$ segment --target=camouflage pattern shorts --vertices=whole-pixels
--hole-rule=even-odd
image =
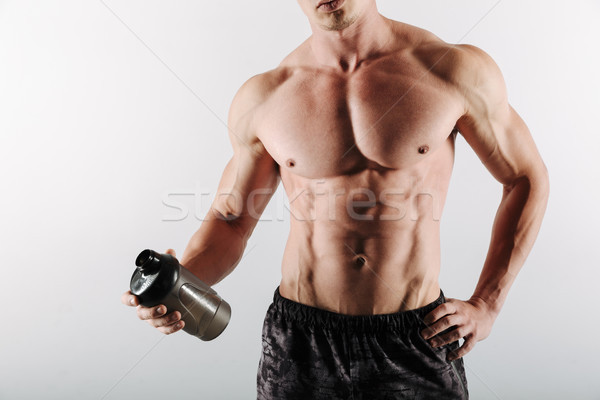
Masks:
[[[458,348],[458,341],[439,348],[432,348],[419,333],[425,326],[422,320],[425,315],[445,301],[443,293],[433,302],[421,308],[397,313],[366,316],[352,316],[334,313],[298,303],[282,297],[277,289],[265,319],[262,336],[263,349],[257,375],[257,398],[262,400],[281,399],[291,400],[296,399],[308,400],[319,399],[432,399],[439,400],[468,399],[467,383],[462,358],[451,362],[446,361],[447,353]]]

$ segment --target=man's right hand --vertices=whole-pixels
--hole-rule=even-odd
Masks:
[[[167,308],[163,305],[159,305],[152,307],[146,307],[139,304],[139,299],[128,290],[122,295],[121,300],[123,304],[137,308],[137,314],[140,319],[148,322],[152,326],[156,328],[161,332],[168,335],[183,329],[185,323],[181,318],[181,313],[178,311],[174,311],[165,315]],[[170,248],[166,253],[175,256],[175,252]]]

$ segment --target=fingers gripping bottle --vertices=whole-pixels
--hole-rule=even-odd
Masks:
[[[164,304],[170,312],[176,310],[180,312],[185,323],[184,331],[205,341],[214,340],[226,327],[231,317],[231,307],[213,289],[203,282],[184,267],[180,265],[176,258],[168,254],[160,254],[152,250],[146,249],[138,255],[135,262],[137,267],[132,276],[130,283],[131,293],[137,296],[141,305],[148,307]]]

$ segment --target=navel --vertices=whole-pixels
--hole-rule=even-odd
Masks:
[[[428,152],[429,150],[429,146],[427,145],[423,145],[418,148],[419,155],[420,154],[424,154]]]
[[[295,161],[291,158],[286,161],[286,163],[287,167],[291,167],[290,168],[295,166]]]
[[[353,259],[354,265],[358,268],[360,268],[366,264],[366,259],[364,255],[356,255]]]

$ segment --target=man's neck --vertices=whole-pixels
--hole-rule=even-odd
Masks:
[[[390,21],[379,14],[377,10],[373,8],[364,13],[351,25],[343,30],[335,31],[329,31],[317,26],[312,27],[313,33],[309,42],[316,60],[320,64],[327,65],[346,72],[351,72],[357,69],[363,61],[381,53],[390,42],[393,34]]]

